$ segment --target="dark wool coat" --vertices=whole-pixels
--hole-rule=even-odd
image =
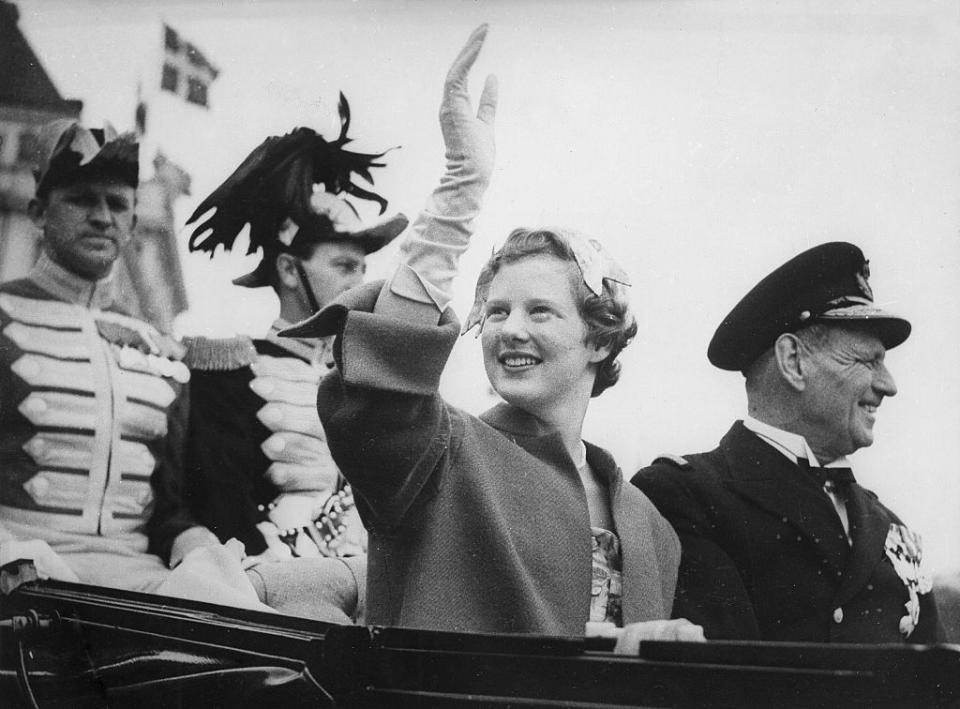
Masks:
[[[589,613],[592,568],[590,522],[584,490],[575,466],[556,433],[542,430],[529,414],[502,404],[478,418],[447,405],[437,393],[438,379],[458,333],[456,318],[448,310],[437,327],[425,327],[370,313],[379,290],[376,284],[350,293],[351,305],[334,313],[340,333],[334,350],[339,372],[322,380],[317,403],[334,459],[353,486],[361,516],[370,534],[367,623],[445,630],[582,635]],[[679,560],[679,545],[674,532],[645,496],[626,484],[609,453],[588,444],[588,462],[609,487],[612,512],[623,553],[623,622],[669,618]]]
[[[714,451],[685,457],[686,463],[663,458],[638,473],[631,482],[645,492],[680,534],[683,555],[673,614],[704,626],[707,638],[848,643],[903,642],[899,627],[909,597],[906,587],[885,555],[885,541],[891,524],[901,521],[869,491],[854,483],[847,504],[853,546],[849,545],[837,512],[817,481],[737,421]],[[907,640],[916,643],[934,642],[940,638],[940,627],[932,593],[921,594],[919,624]]]

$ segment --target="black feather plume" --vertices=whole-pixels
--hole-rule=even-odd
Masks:
[[[337,140],[329,142],[310,128],[300,127],[281,137],[271,136],[253,150],[228,178],[200,203],[186,223],[192,224],[211,211],[216,211],[196,226],[189,237],[189,250],[214,253],[219,244],[229,251],[243,227],[250,223],[250,243],[247,253],[253,253],[258,247],[274,245],[279,230],[287,216],[302,226],[311,213],[310,200],[314,185],[322,185],[326,191],[335,194],[346,193],[357,198],[377,202],[383,215],[388,202],[379,195],[352,183],[354,173],[373,185],[370,169],[385,166],[379,161],[388,151],[376,154],[358,153],[344,150],[343,146],[352,140],[347,135],[350,123],[350,108],[345,96],[341,92],[338,105],[341,127]]]

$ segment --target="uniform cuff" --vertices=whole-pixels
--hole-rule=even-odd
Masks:
[[[458,336],[459,322],[450,309],[441,314],[439,325],[426,325],[366,312],[352,311],[347,315],[335,355],[344,381],[351,385],[408,394],[429,395],[436,393],[444,367]]]

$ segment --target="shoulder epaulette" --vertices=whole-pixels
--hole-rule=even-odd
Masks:
[[[251,338],[244,335],[239,335],[231,338],[215,339],[203,337],[188,337],[183,339],[183,343],[186,347],[187,351],[183,361],[189,369],[203,371],[225,371],[238,369],[248,366],[257,360],[258,354]]]
[[[684,458],[678,455],[666,453],[658,455],[653,461],[653,464],[662,463],[667,463],[684,470],[688,470],[692,469],[691,463]]]

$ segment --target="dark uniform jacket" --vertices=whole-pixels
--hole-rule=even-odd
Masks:
[[[332,462],[316,409],[317,386],[325,367],[311,361],[323,354],[316,343],[276,337],[275,332],[287,323],[277,321],[264,341],[238,337],[225,340],[189,339],[186,361],[191,368],[192,390],[186,464],[189,475],[187,499],[195,513],[223,542],[234,537],[243,542],[249,555],[262,553],[272,544],[280,554],[288,553],[283,544],[296,556],[351,556],[364,553],[365,535],[349,489]]]
[[[673,614],[703,625],[707,638],[848,643],[903,642],[900,626],[910,599],[906,586],[885,553],[891,526],[902,522],[878,500],[875,494],[854,483],[846,501],[853,547],[848,542],[838,514],[818,481],[737,421],[715,450],[674,460],[661,457],[631,480],[648,496],[673,525],[682,540],[682,559]],[[919,595],[919,622],[906,641],[920,643],[938,641],[941,630],[931,592]]]
[[[265,518],[262,507],[277,496],[279,489],[264,475],[271,462],[261,447],[272,433],[255,415],[266,403],[249,385],[255,376],[247,361],[217,369],[191,367],[192,389],[191,411],[187,450],[188,485],[185,496],[195,515],[223,541],[235,537],[244,543],[247,554],[259,554],[266,549],[266,541],[255,525]],[[257,340],[252,343],[251,361],[262,355],[277,357],[290,356],[282,348],[268,341]]]

